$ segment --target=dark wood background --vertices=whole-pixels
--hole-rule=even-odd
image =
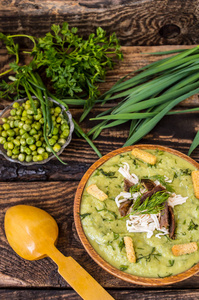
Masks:
[[[12,205],[21,204],[35,205],[49,212],[57,220],[60,231],[57,248],[65,255],[71,255],[101,284],[105,287],[116,300],[127,299],[165,299],[199,299],[199,274],[180,283],[160,288],[152,288],[135,285],[125,282],[110,275],[95,263],[88,255],[81,244],[75,229],[73,215],[73,204],[75,192],[79,182],[85,172],[98,157],[83,139],[79,138],[74,134],[71,144],[66,148],[60,157],[69,164],[65,166],[55,159],[44,165],[25,167],[18,164],[9,163],[0,155],[0,299],[81,299],[58,274],[56,265],[48,258],[32,262],[26,261],[17,256],[9,246],[5,238],[3,222],[6,210]],[[119,0],[56,1],[40,0],[0,0],[0,31],[6,34],[29,34],[37,36],[42,35],[49,31],[52,24],[66,21],[72,26],[77,26],[81,34],[85,36],[94,31],[96,27],[101,26],[109,33],[116,32],[123,46],[124,60],[113,70],[108,72],[106,83],[102,84],[100,88],[103,92],[112,86],[118,79],[132,71],[159,58],[149,55],[144,55],[140,53],[180,48],[191,47],[182,45],[190,45],[199,43],[199,1],[195,0],[184,1],[174,0],[167,1],[139,0],[135,1]],[[167,116],[139,143],[149,143],[163,145],[187,153],[195,133],[199,130],[198,119],[198,112],[193,113]],[[104,130],[95,142],[97,146],[103,155],[122,146],[128,135],[128,123],[111,130]],[[0,71],[6,70],[11,59],[2,47],[0,51]],[[196,95],[180,104],[180,108],[197,107],[199,103],[198,95]],[[71,107],[72,116],[78,121],[83,109]],[[94,123],[87,118],[81,125],[86,132],[93,127]],[[199,162],[199,149],[195,149],[191,157]],[[97,107],[92,110],[90,117],[94,116],[104,108]],[[0,101],[0,109],[4,108],[8,101]],[[18,41],[28,47],[28,41],[26,39]],[[178,46],[165,46],[155,47],[159,45],[180,45]]]
[[[54,23],[60,24],[66,21],[72,26],[77,26],[81,34],[85,36],[94,31],[99,26],[103,27],[109,34],[115,31],[122,45],[171,45],[194,44],[199,43],[199,5],[198,0],[79,0],[81,1],[73,0],[69,1],[63,0],[0,0],[0,31],[6,33],[20,33],[38,36],[49,31],[50,26]]]

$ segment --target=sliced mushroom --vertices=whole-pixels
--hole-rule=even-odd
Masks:
[[[157,185],[154,183],[155,182],[149,179],[141,179],[141,182],[145,188],[149,191],[150,191]]]
[[[156,193],[160,191],[162,191],[166,189],[160,185],[158,185],[156,186],[150,191],[144,193],[140,200],[141,205],[148,197],[150,197]]]
[[[120,207],[119,208],[120,215],[122,216],[122,217],[127,215],[130,208],[133,203],[133,200],[126,200],[125,202],[121,203]]]
[[[175,220],[174,211],[172,207],[170,206],[168,207],[169,215],[169,236],[171,239],[175,239]]]
[[[130,189],[134,184],[129,181],[129,180],[125,178],[124,181],[124,190],[125,192],[129,192]]]
[[[160,228],[164,227],[164,228],[168,229],[169,227],[169,211],[168,202],[166,200],[165,204],[165,207],[164,208],[161,212],[160,217]]]

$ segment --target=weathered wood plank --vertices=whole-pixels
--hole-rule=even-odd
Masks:
[[[43,34],[49,31],[50,27],[53,23],[60,24],[64,21],[68,21],[71,26],[77,26],[80,33],[86,36],[100,26],[107,30],[108,34],[115,32],[123,45],[151,45],[174,44],[195,44],[199,42],[199,25],[198,0],[188,0],[184,1],[178,0],[170,1],[172,0],[150,0],[133,0],[129,1],[125,0],[93,0],[95,1],[88,0],[70,1],[58,0],[54,1],[50,0],[13,0],[15,1],[5,0],[0,2],[0,31],[7,33],[21,33],[35,35]]]
[[[18,256],[14,252],[8,244],[5,237],[3,225],[5,212],[10,207],[14,205],[23,204],[32,205],[45,210],[53,216],[57,222],[59,227],[59,237],[57,247],[66,256],[70,255],[78,262],[101,284],[107,288],[122,288],[127,287],[133,289],[141,287],[126,282],[116,278],[105,271],[94,262],[85,251],[79,239],[75,229],[73,215],[73,201],[78,182],[43,182],[19,183],[0,183],[0,201],[1,205],[0,216],[0,279],[0,288],[10,287],[55,287],[59,288],[68,287],[68,285],[57,272],[57,266],[48,258],[36,261],[26,261]],[[194,288],[199,287],[199,275],[196,275],[191,278],[179,283],[173,285],[174,288]],[[164,289],[169,289],[169,286]]]
[[[162,290],[135,290],[129,289],[131,290],[108,289],[108,291],[112,297],[116,300],[132,300],[130,299],[137,300],[171,300],[175,299],[176,300],[182,300],[186,298],[188,300],[195,300],[199,298],[199,292],[197,289],[191,290],[170,290],[166,291]],[[25,290],[12,290],[0,289],[0,295],[3,300],[11,300],[9,299],[16,300],[23,299],[36,300],[34,299],[41,300],[52,300],[50,299],[57,300],[67,300],[65,299],[74,300],[79,300],[81,299],[74,291],[70,290],[55,290],[57,289],[49,290],[35,290],[31,289]]]
[[[80,180],[83,175],[92,163],[93,163],[99,158],[85,140],[79,138],[74,134],[71,142],[67,148],[63,152],[60,157],[69,165],[62,165],[56,158],[43,165],[35,165],[26,167],[16,163],[16,164],[8,162],[3,156],[0,156],[0,181],[30,181],[63,180],[76,181]],[[141,140],[137,143],[154,144],[161,145],[170,147],[187,154],[192,141],[198,129],[198,112],[187,114],[180,114],[173,116],[165,116],[153,130]],[[115,150],[122,147],[128,135],[129,123],[116,127],[110,130],[107,129],[102,131],[101,135],[94,142],[101,152],[104,155],[111,151]],[[197,148],[191,155],[192,158],[199,162],[199,149]],[[72,113],[77,120],[82,112],[79,110],[73,110]],[[81,125],[86,132],[89,128],[90,124],[86,121]],[[95,111],[90,115],[92,116],[97,113]]]

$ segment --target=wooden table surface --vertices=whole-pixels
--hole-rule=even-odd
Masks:
[[[3,156],[0,156],[0,299],[81,299],[61,277],[57,272],[57,266],[48,258],[37,261],[26,261],[15,254],[6,241],[3,222],[6,210],[13,205],[20,204],[34,205],[45,210],[53,216],[59,225],[59,237],[57,247],[66,256],[70,255],[88,271],[116,300],[127,299],[199,299],[199,274],[182,282],[173,285],[155,288],[145,287],[128,283],[116,278],[105,271],[94,262],[85,251],[79,239],[74,225],[73,204],[75,193],[79,182],[85,172],[98,158],[97,156],[85,141],[74,134],[71,143],[64,151],[60,157],[68,164],[63,166],[58,160],[54,159],[44,165],[38,165],[26,167],[6,161]],[[167,116],[145,137],[138,143],[153,144],[167,146],[187,154],[190,145],[199,127],[198,122],[198,111],[174,116]],[[102,93],[121,77],[143,65],[158,59],[154,56],[140,54],[144,52],[150,52],[168,49],[180,48],[183,46],[162,46],[158,47],[123,47],[124,59],[116,68],[108,73],[106,83],[101,86]],[[128,135],[128,124],[109,130],[104,130],[95,142],[97,146],[103,155],[122,146]],[[181,103],[181,108],[196,107],[199,103],[197,95]],[[6,69],[9,59],[5,54],[5,50],[0,50],[0,64],[1,70]],[[72,107],[71,111],[76,121],[80,117],[82,110]],[[93,127],[93,123],[87,119],[81,126],[86,131]],[[192,153],[191,157],[199,162],[199,148]],[[90,117],[95,115],[103,108],[97,107],[92,110]],[[8,103],[0,102],[1,109]]]

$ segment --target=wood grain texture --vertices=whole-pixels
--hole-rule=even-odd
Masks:
[[[184,289],[186,290],[167,290],[169,291],[161,290],[152,291],[148,290],[132,290],[126,289],[122,290],[116,289],[108,289],[107,291],[117,300],[174,300],[172,299],[179,300],[185,300],[183,299],[191,300],[195,300],[199,298],[199,291],[196,289],[190,290]],[[74,291],[68,290],[35,290],[31,289],[25,290],[15,290],[9,289],[11,290],[2,289],[0,292],[1,299],[6,300],[20,300],[24,299],[33,300],[37,299],[38,300],[82,300]]]
[[[104,28],[110,34],[115,31],[118,37],[123,45],[139,45],[188,44],[197,44],[199,41],[199,21],[198,0],[192,0],[135,0],[81,0],[77,1],[73,0],[68,1],[60,0],[2,0],[0,6],[0,30],[4,33],[21,33],[35,35],[44,34],[50,30],[50,27],[53,23],[60,24],[66,20],[72,26],[78,26],[80,35],[87,36],[99,26]],[[27,43],[26,39],[23,43]]]
[[[11,206],[21,204],[32,205],[43,209],[52,215],[58,223],[59,233],[57,248],[66,256],[70,255],[105,288],[123,288],[127,287],[133,289],[140,288],[140,286],[123,281],[108,273],[95,263],[85,251],[80,241],[75,228],[73,214],[73,208],[74,198],[78,183],[74,182],[60,182],[41,182],[17,183],[0,183],[0,203],[1,203],[0,218],[0,288],[28,287],[47,288],[53,287],[56,288],[68,288],[69,286],[57,272],[57,266],[48,258],[36,261],[28,261],[24,260],[14,253],[14,252],[8,244],[5,237],[3,223],[6,210]],[[172,285],[173,288],[194,288],[199,287],[199,275],[196,275],[184,281]],[[171,288],[171,284],[165,288],[165,290]]]

